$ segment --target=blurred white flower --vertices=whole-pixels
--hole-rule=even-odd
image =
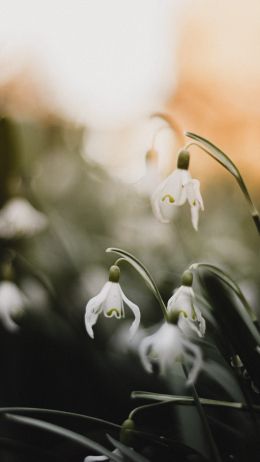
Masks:
[[[23,310],[26,301],[26,297],[24,295],[14,283],[9,281],[2,281],[0,284],[0,318],[3,324],[6,329],[12,332],[16,331],[19,327],[13,320],[11,316],[12,314],[16,314]]]
[[[158,184],[160,179],[158,163],[158,154],[155,149],[151,149],[146,153],[145,162],[145,173],[143,177],[135,184],[136,189],[141,195],[149,197],[151,193]]]
[[[161,327],[156,333],[144,339],[140,346],[140,355],[142,363],[147,372],[152,373],[153,371],[153,363],[158,362],[160,372],[163,376],[168,368],[172,367],[175,361],[181,361],[183,360],[191,363],[191,369],[187,381],[187,385],[194,383],[203,364],[201,351],[199,347],[187,339],[177,325],[166,322]]]
[[[46,216],[42,213],[36,210],[26,199],[20,198],[14,198],[10,199],[0,211],[0,237],[3,238],[9,239],[21,237],[29,237],[41,231],[46,228],[47,224],[47,220]]]
[[[189,162],[189,153],[186,151],[181,151],[180,156],[179,154],[177,169],[172,172],[157,188],[153,194],[151,199],[152,201],[152,207],[155,215],[162,223],[166,223],[170,222],[172,210],[175,206],[181,206],[187,201],[189,202],[191,209],[191,214],[192,224],[195,230],[198,231],[199,211],[204,209],[203,201],[200,192],[200,181],[192,178],[188,170]]]
[[[193,330],[201,337],[205,335],[206,328],[206,324],[205,320],[202,315],[200,309],[196,307],[195,302],[195,295],[192,287],[186,285],[182,285],[175,291],[173,295],[169,300],[167,304],[167,310],[170,315],[174,315],[178,316],[178,326],[185,335],[189,335]]]
[[[84,462],[91,462],[104,461],[108,461],[110,460],[109,457],[105,456],[101,455],[103,456],[87,456],[84,460]],[[119,459],[123,461],[123,457],[119,449],[115,448],[112,452],[119,457]]]
[[[103,312],[104,316],[109,318],[114,317],[118,319],[125,317],[124,302],[132,311],[135,318],[130,328],[130,336],[132,337],[136,332],[140,323],[140,311],[137,305],[128,299],[123,292],[119,283],[119,268],[116,266],[111,266],[109,276],[109,281],[105,283],[98,295],[89,300],[86,306],[85,319],[86,330],[91,338],[94,338],[94,333],[92,328],[96,323],[99,315]]]

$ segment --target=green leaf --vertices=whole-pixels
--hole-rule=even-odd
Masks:
[[[196,134],[189,132],[185,132],[185,136],[189,137],[199,143],[199,147],[200,147],[208,154],[218,162],[225,168],[234,176],[238,183],[249,205],[252,217],[259,233],[260,233],[260,220],[258,212],[253,202],[249,193],[242,177],[238,169],[231,159],[222,151],[216,146],[212,143],[206,139]]]
[[[167,314],[166,307],[163,301],[159,291],[155,282],[149,272],[143,264],[135,257],[131,254],[124,250],[117,248],[107,248],[106,251],[108,253],[115,253],[119,255],[133,267],[139,274],[143,279],[148,287],[156,298],[160,305],[164,315],[165,317]]]
[[[121,428],[121,426],[111,422],[98,418],[90,416],[70,412],[51,409],[38,408],[24,407],[2,407],[0,410],[0,414],[11,413],[34,414],[49,415],[59,417],[64,417],[80,421],[85,421],[96,424],[103,425],[103,427],[107,427],[119,431]]]
[[[214,313],[216,319],[224,337],[232,347],[234,354],[238,354],[249,374],[257,386],[260,387],[260,365],[259,342],[259,334],[250,318],[246,314],[241,305],[241,301],[235,292],[230,290],[230,286],[220,278],[214,274],[211,270],[203,268],[199,272],[200,283],[205,292]]]
[[[238,180],[240,180],[241,176],[239,171],[236,166],[230,158],[222,151],[212,143],[206,139],[196,134],[187,131],[184,135],[198,142],[204,147],[208,154],[216,160],[223,166]]]
[[[24,426],[34,427],[63,437],[88,449],[93,450],[99,454],[105,455],[111,460],[117,462],[121,462],[120,458],[116,455],[98,443],[80,434],[62,427],[42,420],[5,413],[7,414],[4,414],[8,421],[15,422]]]
[[[247,301],[241,290],[237,284],[236,283],[236,282],[231,279],[230,276],[221,269],[213,265],[206,263],[195,263],[190,266],[190,269],[194,269],[205,268],[211,271],[230,287],[240,299],[247,313],[250,317],[253,322],[257,322],[257,318],[253,310]],[[248,318],[246,315],[245,322],[248,322]],[[240,313],[243,315],[244,317],[244,313]],[[260,342],[260,338],[259,336],[259,340]]]
[[[107,436],[108,440],[112,443],[115,448],[119,449],[122,454],[127,456],[127,458],[134,462],[149,462],[148,459],[139,454],[135,451],[122,443],[116,440],[109,435],[107,433]]]

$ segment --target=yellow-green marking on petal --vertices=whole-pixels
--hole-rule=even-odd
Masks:
[[[170,203],[174,203],[175,201],[174,197],[173,196],[169,194],[165,194],[162,198],[161,200],[164,201],[167,199],[168,199]]]

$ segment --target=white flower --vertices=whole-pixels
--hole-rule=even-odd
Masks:
[[[140,311],[137,305],[128,299],[123,292],[118,281],[119,281],[119,268],[116,266],[111,266],[110,271],[109,282],[108,280],[97,296],[93,297],[86,305],[85,320],[86,329],[90,337],[94,339],[94,333],[92,328],[96,323],[99,315],[103,312],[104,316],[109,318],[114,317],[118,319],[125,316],[124,303],[132,310],[135,318],[130,328],[130,336],[132,337],[136,332],[140,323]]]
[[[26,297],[24,295],[13,282],[8,281],[4,281],[0,283],[0,318],[3,324],[6,329],[13,332],[19,328],[17,324],[12,320],[11,315],[23,310],[26,301]]]
[[[199,211],[204,209],[203,201],[200,192],[200,182],[196,179],[192,179],[188,169],[177,168],[158,186],[152,196],[152,206],[155,216],[163,223],[169,223],[173,208],[176,206],[181,206],[187,201],[189,202],[191,209],[191,214],[192,224],[195,230],[198,231]]]
[[[178,326],[165,322],[156,333],[144,339],[140,346],[140,355],[142,363],[147,372],[152,373],[153,371],[153,362],[156,361],[158,363],[161,374],[165,374],[167,369],[173,366],[174,362],[177,361],[187,360],[192,366],[188,376],[187,385],[194,383],[200,370],[202,367],[202,356],[200,348],[187,339],[181,331]]]
[[[186,285],[182,285],[175,291],[173,295],[169,300],[167,306],[167,311],[170,315],[174,315],[179,316],[178,326],[185,335],[189,335],[193,330],[201,337],[205,335],[206,327],[205,319],[203,317],[199,308],[196,307],[195,302],[195,295],[193,290],[191,286]]]
[[[110,460],[109,457],[105,456],[101,455],[103,456],[87,456],[84,460],[84,462],[93,462],[104,461],[108,461]],[[123,461],[123,457],[119,449],[114,449],[112,452],[119,457],[119,459]]]
[[[3,238],[10,239],[20,237],[29,237],[43,230],[47,225],[47,219],[45,215],[35,209],[26,199],[20,198],[14,198],[10,199],[0,211],[0,237]]]

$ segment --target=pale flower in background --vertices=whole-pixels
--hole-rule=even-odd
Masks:
[[[47,218],[44,214],[36,210],[26,199],[22,198],[13,198],[8,201],[0,211],[0,237],[3,238],[8,239],[26,237],[30,237],[46,228],[48,223]]]
[[[155,149],[151,149],[146,153],[145,160],[145,173],[143,177],[135,184],[135,186],[139,194],[149,197],[155,187],[159,184],[160,178],[158,162],[158,154]]]
[[[158,363],[160,373],[163,375],[174,365],[175,361],[181,361],[183,360],[191,363],[191,369],[187,381],[187,385],[194,383],[203,364],[201,351],[199,347],[186,338],[178,326],[165,322],[157,332],[143,340],[140,346],[140,355],[143,366],[148,373],[153,373],[153,364],[154,362]]]
[[[10,281],[2,281],[0,284],[0,319],[5,328],[11,332],[18,330],[19,326],[14,322],[12,318],[12,314],[19,314],[19,312],[23,311],[26,301],[26,297],[14,283]]]
[[[100,314],[103,313],[105,317],[109,318],[114,317],[118,319],[126,317],[125,316],[124,302],[128,306],[133,313],[135,318],[129,330],[131,338],[136,332],[140,323],[140,312],[139,307],[127,298],[121,288],[119,282],[119,268],[113,265],[110,269],[109,281],[105,283],[98,295],[89,300],[86,306],[85,319],[86,330],[91,338],[94,338],[93,325],[95,325]]]

